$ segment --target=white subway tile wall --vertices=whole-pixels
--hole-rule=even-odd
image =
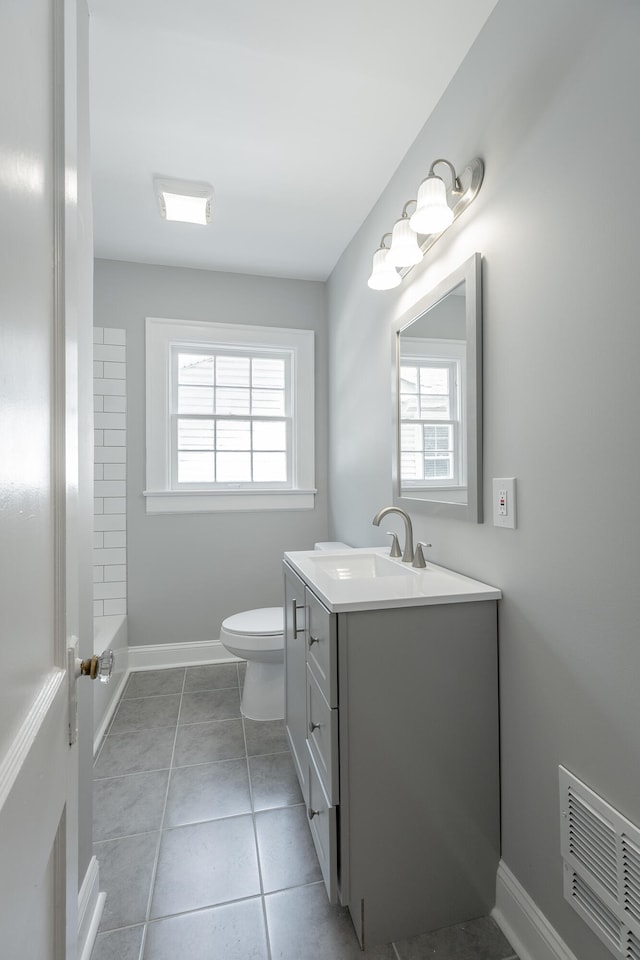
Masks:
[[[126,613],[127,592],[126,567],[126,333],[122,328],[94,328],[94,408],[95,414],[94,501],[94,543],[93,570],[94,592],[94,617]]]

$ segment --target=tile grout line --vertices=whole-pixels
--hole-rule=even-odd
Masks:
[[[272,960],[272,953],[266,908],[264,884],[257,831],[253,787],[249,759],[245,722],[245,718],[241,710],[241,715],[243,735],[245,746],[245,756],[249,787],[251,814],[259,882],[260,886],[260,896],[267,952],[267,960]],[[239,690],[241,691],[240,684],[239,667],[236,665],[238,676],[238,682]]]
[[[110,780],[121,779],[131,777],[142,776],[153,773],[164,772],[171,769],[167,766],[165,766],[139,771],[130,771],[126,773],[118,774],[114,774],[107,776],[93,776],[93,782],[102,782]],[[143,832],[154,832],[152,831],[140,831]]]
[[[158,836],[158,840],[154,862],[152,870],[142,939],[139,957],[143,958],[146,945],[147,934],[156,882],[161,849],[165,818],[171,779],[177,737],[187,672],[185,667],[183,676],[179,707],[176,720],[174,737],[171,755],[163,808]]]
[[[156,699],[166,697],[176,696],[179,694],[175,693],[158,693],[150,694],[134,697],[122,697],[119,704],[126,700],[128,702],[134,700],[143,700]],[[200,694],[209,693],[214,691],[231,690],[236,690],[235,686],[230,687],[216,687],[188,690],[181,691],[180,696],[184,693],[191,694]],[[192,721],[195,722],[208,722],[206,721]],[[208,721],[212,723],[217,721]],[[187,668],[178,668],[181,669],[189,669]]]
[[[246,751],[238,756],[226,757],[214,760],[206,760],[176,765],[155,767],[143,770],[134,770],[123,773],[110,774],[106,776],[93,776],[93,782],[125,778],[130,777],[143,776],[150,773],[163,772],[167,770],[184,770],[196,767],[210,766],[216,764],[222,764],[235,762],[243,760],[253,759],[253,756],[249,757]],[[261,759],[265,757],[279,756],[286,755],[286,750],[274,753],[256,755],[256,758]],[[145,730],[162,729],[167,729],[166,728],[145,728]],[[185,727],[189,725],[181,724],[177,726]],[[227,819],[225,818],[212,818],[215,819]],[[153,832],[151,831],[140,831],[143,832]],[[135,732],[145,732],[141,730]]]

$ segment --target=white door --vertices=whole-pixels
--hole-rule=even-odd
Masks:
[[[0,955],[11,960],[69,960],[76,957],[77,913],[77,748],[69,745],[69,689],[66,650],[78,622],[78,568],[74,526],[77,491],[77,408],[74,289],[78,277],[74,251],[76,196],[72,143],[75,127],[76,0],[0,0]]]

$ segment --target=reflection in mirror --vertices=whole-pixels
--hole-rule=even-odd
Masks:
[[[425,506],[428,512],[481,522],[480,471],[481,380],[480,357],[480,255],[476,254],[422,300],[396,324],[395,416],[396,432],[394,447],[394,486],[397,502]]]

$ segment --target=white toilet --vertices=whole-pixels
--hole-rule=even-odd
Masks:
[[[282,607],[269,607],[251,610],[232,615],[223,621],[220,633],[220,641],[228,652],[247,661],[240,711],[249,719],[264,721],[284,719],[284,619]],[[314,545],[315,550],[329,550],[348,549],[347,545],[341,542],[321,542]]]

